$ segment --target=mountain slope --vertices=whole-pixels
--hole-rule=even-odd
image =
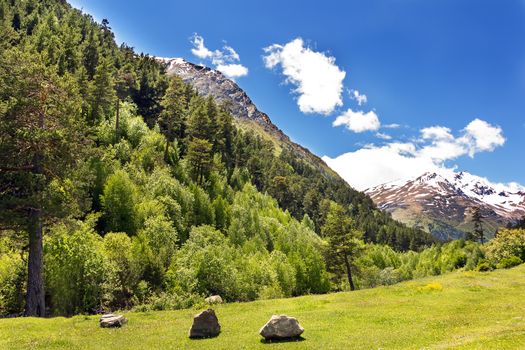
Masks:
[[[272,142],[278,159],[272,164],[259,164],[250,172],[265,174],[266,180],[261,182],[254,181],[261,192],[267,192],[278,200],[280,206],[289,211],[300,221],[306,213],[314,222],[319,233],[328,199],[338,202],[347,208],[365,234],[365,239],[370,242],[387,243],[398,249],[417,249],[434,241],[433,237],[421,230],[409,228],[393,220],[387,213],[377,210],[373,202],[367,195],[352,188],[320,158],[305,148],[293,142],[277,127],[272,123],[269,117],[258,109],[244,91],[233,81],[225,77],[221,72],[199,65],[194,64],[180,58],[158,58],[165,64],[168,75],[177,75],[185,82],[192,85],[201,96],[213,96],[216,101],[227,107],[235,118],[237,126],[241,129],[253,131],[264,139]],[[252,163],[258,164],[260,160],[255,158]]]
[[[278,149],[284,148],[298,155],[310,165],[318,169],[327,177],[331,179],[341,178],[323,162],[320,158],[313,154],[307,149],[291,141],[288,136],[272,123],[268,115],[258,110],[247,94],[233,81],[224,76],[221,72],[204,66],[191,63],[181,58],[172,58],[170,59],[161,59],[166,65],[166,71],[168,75],[177,75],[182,78],[185,82],[191,84],[197,91],[202,96],[212,95],[218,103],[226,104],[233,116],[237,118],[238,123],[248,123],[247,127],[261,129],[272,138]]]
[[[389,183],[377,186],[366,191],[380,208],[391,212],[394,218],[407,224],[423,228],[440,239],[458,238],[463,236],[465,232],[472,229],[470,214],[473,207],[480,207],[484,218],[484,227],[487,234],[491,237],[497,228],[503,226],[520,218],[525,214],[525,189],[518,185],[507,186],[500,184],[493,184],[483,178],[464,172],[441,171],[426,173],[414,179]]]

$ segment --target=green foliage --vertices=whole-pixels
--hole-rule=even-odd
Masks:
[[[104,214],[105,232],[125,232],[133,235],[136,231],[136,213],[137,189],[127,173],[119,169],[112,175],[108,179],[104,187],[103,193],[101,197],[101,202]]]
[[[23,310],[24,302],[23,298],[24,294],[26,274],[24,262],[21,255],[12,247],[9,247],[8,240],[0,240],[0,315],[20,315]]]
[[[497,236],[486,245],[486,253],[488,261],[493,265],[499,264],[503,261],[512,257],[516,257],[525,262],[525,229],[506,229],[498,232]]]
[[[70,315],[78,313],[92,313],[99,310],[105,296],[106,288],[105,284],[111,271],[104,250],[103,240],[93,229],[93,220],[83,222],[76,222],[69,224],[60,224],[52,228],[44,247],[46,286],[51,296],[51,308],[55,314]]]
[[[411,279],[442,274],[460,269],[469,270],[477,270],[484,260],[484,255],[479,244],[470,241],[458,240],[444,244],[435,245],[420,252],[397,252],[387,245],[366,245],[362,255],[356,263],[358,270],[357,284],[362,288],[368,288],[380,285],[388,285]]]
[[[517,266],[523,263],[523,260],[520,258],[516,256],[511,256],[503,258],[497,265],[497,268],[510,268],[516,266]]]

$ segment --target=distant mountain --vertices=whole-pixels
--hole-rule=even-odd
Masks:
[[[394,218],[408,225],[421,228],[441,239],[459,238],[463,236],[465,232],[472,230],[471,215],[472,207],[480,207],[484,216],[484,228],[489,237],[493,236],[496,229],[517,220],[525,215],[525,188],[516,184],[512,185],[494,184],[483,178],[464,172],[457,173],[449,170],[445,170],[437,172],[428,172],[412,180],[391,182],[371,188],[365,191],[379,207],[391,213]]]

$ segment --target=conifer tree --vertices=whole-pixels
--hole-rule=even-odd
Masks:
[[[166,139],[165,154],[165,159],[167,159],[170,144],[176,139],[178,139],[181,149],[181,153],[185,153],[185,149],[183,141],[185,134],[186,110],[186,97],[185,92],[186,88],[184,83],[180,77],[175,76],[170,79],[168,87],[161,103],[163,110],[159,118],[159,126]]]
[[[108,118],[111,114],[112,107],[116,97],[114,87],[114,82],[111,70],[112,69],[109,58],[102,58],[96,69],[96,71],[91,88],[91,123],[94,125],[100,121],[103,117]]]
[[[354,262],[361,252],[363,232],[359,231],[356,227],[355,223],[351,217],[349,217],[342,206],[334,202],[332,202],[324,224],[321,230],[322,234],[328,241],[329,245],[327,253],[327,264],[336,274],[342,267],[346,273],[351,291],[355,290],[355,286],[353,281],[352,272]]]
[[[23,53],[16,48],[0,53],[0,228],[24,231],[28,233],[28,270],[25,314],[29,316],[44,316],[46,311],[45,307],[43,275],[43,238],[44,226],[51,218],[67,214],[53,205],[53,183],[60,183],[83,155],[81,151],[86,144],[83,134],[85,129],[78,117],[80,110],[80,103],[76,90],[68,81],[59,78],[53,68],[44,67],[40,55]]]

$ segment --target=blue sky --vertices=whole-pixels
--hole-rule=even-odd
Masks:
[[[160,0],[140,1],[74,0],[72,4],[99,19],[107,18],[119,41],[156,56],[184,58],[214,67],[236,65],[234,75],[241,66],[247,69],[247,75],[234,77],[236,81],[249,95],[258,107],[269,115],[273,122],[294,140],[321,156],[354,186],[361,189],[382,182],[410,176],[427,169],[449,167],[486,177],[494,182],[517,182],[525,185],[525,168],[523,153],[525,144],[525,0],[463,0],[273,1],[201,1],[197,2]],[[201,38],[203,43],[197,57],[191,51]],[[356,100],[354,89],[366,97],[367,102]],[[238,59],[226,48],[231,47],[238,55]]]

